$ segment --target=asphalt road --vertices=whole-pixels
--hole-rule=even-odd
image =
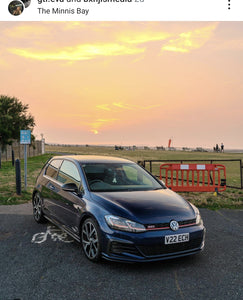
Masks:
[[[0,206],[0,300],[27,299],[113,299],[180,299],[243,299],[243,265],[242,260],[243,238],[243,210],[221,210],[216,212],[204,209],[200,211],[207,229],[205,250],[201,254],[190,257],[154,263],[138,264],[125,264],[105,262],[97,264],[89,262],[83,255],[80,245],[64,235],[49,223],[42,225],[36,224],[32,217],[32,212],[30,204],[15,206]]]

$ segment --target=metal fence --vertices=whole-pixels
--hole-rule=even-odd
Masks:
[[[157,177],[159,177],[159,168],[162,163],[168,163],[166,162],[175,163],[199,163],[197,162],[204,163],[211,163],[209,164],[218,163],[223,163],[226,167],[226,177],[227,175],[226,186],[229,188],[239,189],[243,189],[243,184],[242,167],[243,169],[242,160],[240,159],[225,159],[203,160],[190,160],[187,159],[183,160],[146,160],[138,162],[151,172],[153,174]]]

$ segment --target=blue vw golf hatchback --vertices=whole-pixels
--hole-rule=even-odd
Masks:
[[[34,219],[39,223],[49,220],[81,243],[84,253],[89,260],[98,261],[102,258],[113,261],[130,262],[140,262],[161,260],[195,254],[201,251],[204,247],[205,229],[198,209],[180,196],[164,186],[162,182],[140,166],[133,162],[125,159],[103,156],[56,156],[49,160],[43,168],[37,179],[32,198]]]

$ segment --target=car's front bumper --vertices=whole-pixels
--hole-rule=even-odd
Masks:
[[[166,230],[150,231],[142,233],[131,233],[116,231],[111,234],[105,234],[104,239],[102,256],[107,260],[125,262],[143,262],[156,261],[175,258],[195,254],[203,250],[205,239],[205,229],[203,225],[198,225],[179,229],[176,233],[170,230]],[[189,233],[190,238],[188,242],[184,242],[167,245],[165,243],[165,236],[173,234],[181,234],[183,233]]]

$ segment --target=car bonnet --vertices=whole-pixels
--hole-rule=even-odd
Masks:
[[[167,222],[172,219],[181,220],[186,220],[195,218],[195,213],[191,205],[179,195],[168,189],[160,189],[162,190],[142,191],[116,192],[100,192],[92,193],[92,198],[95,202],[103,207],[112,214],[127,218],[142,223],[142,224]]]

